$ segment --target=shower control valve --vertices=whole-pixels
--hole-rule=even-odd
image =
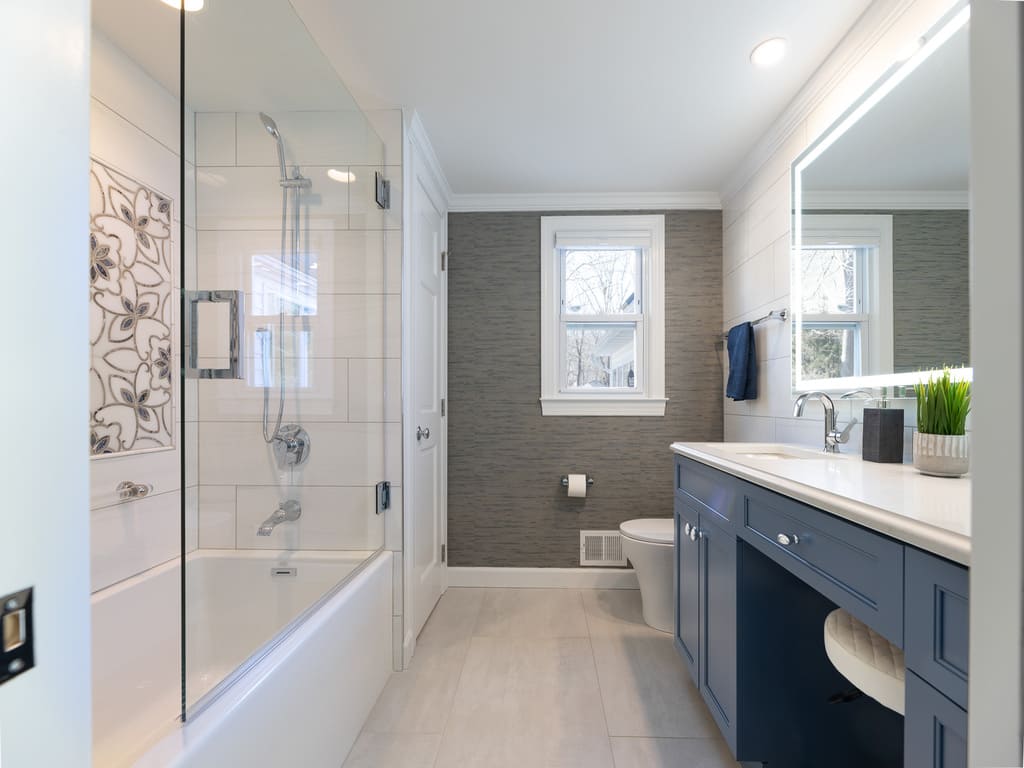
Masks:
[[[279,468],[283,469],[302,465],[308,460],[311,449],[311,442],[308,432],[298,424],[287,424],[281,426],[275,435],[273,441],[273,451]]]

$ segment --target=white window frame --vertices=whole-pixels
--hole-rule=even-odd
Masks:
[[[665,321],[664,300],[664,215],[608,215],[604,216],[545,216],[541,218],[541,409],[544,416],[663,416],[666,404],[664,378]],[[636,388],[613,388],[588,392],[566,392],[562,386],[565,336],[564,325],[579,320],[611,322],[622,321],[621,317],[598,318],[591,316],[577,318],[563,315],[563,255],[557,244],[558,240],[592,241],[595,247],[614,241],[626,247],[641,247],[639,314],[628,319],[637,323]]]

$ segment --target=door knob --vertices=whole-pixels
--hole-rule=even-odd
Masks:
[[[416,435],[418,441],[430,438],[430,430],[428,426],[428,428],[418,427]]]

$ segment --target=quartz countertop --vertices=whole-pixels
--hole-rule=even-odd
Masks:
[[[970,565],[971,482],[969,475],[961,478],[945,478],[922,475],[909,464],[886,464],[863,461],[858,454],[838,454],[824,458],[786,458],[779,453],[809,454],[808,448],[773,444],[687,443],[676,442],[670,447],[676,453],[820,509],[911,545],[965,565]],[[753,454],[759,450],[767,453],[759,457]]]

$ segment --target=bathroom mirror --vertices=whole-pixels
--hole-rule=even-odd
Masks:
[[[924,372],[948,366],[969,368],[969,208],[968,204],[969,136],[968,28],[969,6],[962,4],[907,52],[907,59],[898,63],[794,162],[793,170],[793,225],[792,294],[794,387],[799,390],[820,389],[830,391],[911,384]]]

